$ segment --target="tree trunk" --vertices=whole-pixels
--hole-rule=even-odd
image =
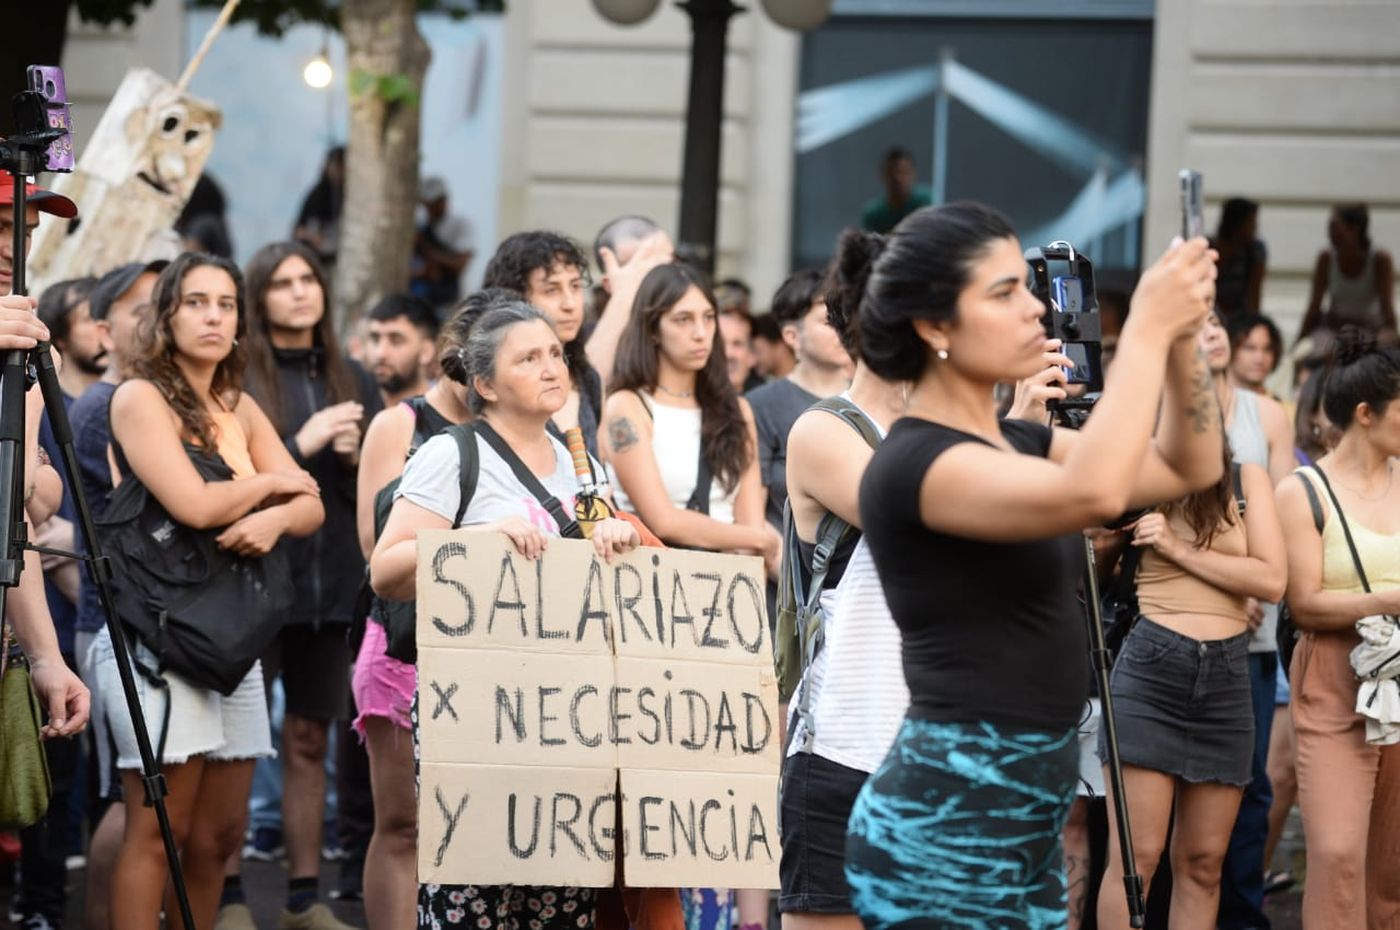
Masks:
[[[416,0],[342,0],[341,15],[349,72],[349,135],[347,144],[345,202],[340,224],[335,290],[340,323],[357,320],[382,296],[407,289],[419,179],[420,99],[431,52],[416,24]]]

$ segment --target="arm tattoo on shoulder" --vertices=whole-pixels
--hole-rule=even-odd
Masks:
[[[1190,419],[1193,431],[1198,434],[1203,434],[1213,429],[1218,429],[1222,419],[1218,398],[1215,393],[1209,366],[1203,353],[1198,350],[1193,367],[1191,391],[1186,406],[1186,412]]]
[[[617,417],[610,420],[608,424],[608,433],[609,443],[613,452],[622,453],[627,451],[639,443],[639,437],[635,427],[627,417]]]

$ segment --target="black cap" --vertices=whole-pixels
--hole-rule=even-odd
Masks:
[[[145,263],[135,262],[120,266],[108,272],[100,278],[89,295],[89,307],[91,318],[95,320],[105,320],[112,303],[121,298],[136,282],[141,275],[149,272],[159,274],[171,263],[163,259]]]

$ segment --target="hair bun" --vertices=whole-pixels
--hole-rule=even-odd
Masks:
[[[1375,335],[1369,331],[1355,326],[1345,326],[1338,333],[1333,344],[1333,365],[1340,367],[1348,366],[1377,351],[1378,347]]]
[[[852,321],[858,319],[860,305],[875,264],[885,249],[887,241],[884,236],[866,231],[850,228],[842,233],[838,242],[828,282],[826,299],[829,322],[840,332],[845,332]]]

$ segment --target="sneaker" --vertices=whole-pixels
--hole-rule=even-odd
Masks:
[[[253,831],[242,852],[243,859],[264,862],[275,862],[285,858],[286,851],[282,841],[281,831],[275,828],[265,827],[260,827]]]
[[[328,862],[341,862],[349,858],[349,851],[335,842],[323,846],[321,853],[322,860]]]
[[[317,902],[303,912],[293,912],[284,908],[279,917],[278,930],[358,930],[352,926],[341,921],[333,913],[328,905],[322,902]]]
[[[250,908],[246,903],[231,903],[221,907],[218,912],[215,924],[215,930],[257,930]]]
[[[27,915],[16,921],[16,926],[22,930],[60,930],[60,925],[54,923],[45,915],[38,913]]]
[[[1297,883],[1289,870],[1266,872],[1264,879],[1263,893],[1267,895],[1281,893],[1289,890]]]

